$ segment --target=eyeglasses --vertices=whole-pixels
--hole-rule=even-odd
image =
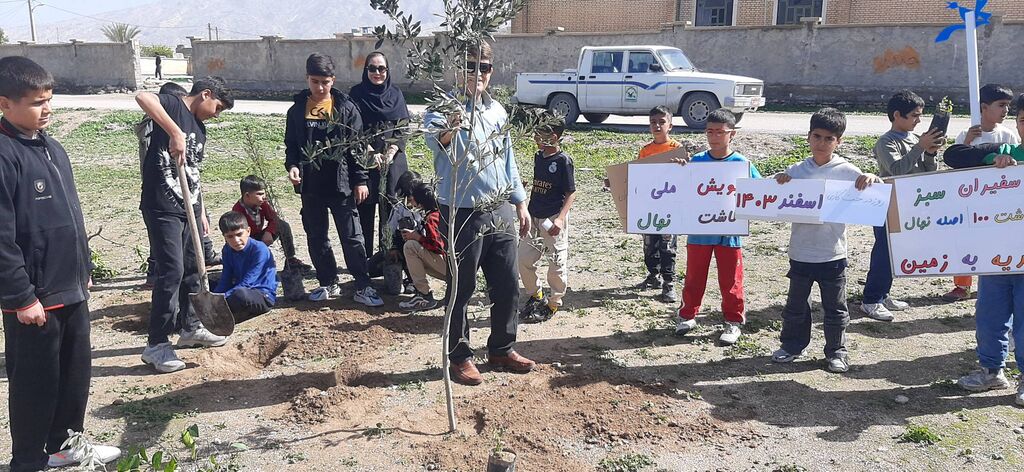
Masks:
[[[477,70],[478,65],[481,74],[488,74],[492,72],[493,68],[493,64],[488,63],[467,62],[465,67],[466,71],[470,73],[475,73]]]
[[[387,72],[389,67],[385,66],[374,66],[370,65],[372,66],[366,66],[366,70],[370,73],[378,73],[382,74]]]

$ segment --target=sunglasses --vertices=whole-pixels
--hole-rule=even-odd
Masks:
[[[488,74],[492,72],[493,68],[493,64],[488,63],[467,62],[465,67],[466,71],[470,73],[475,73],[477,70],[478,65],[481,74]]]
[[[371,73],[380,73],[382,74],[387,72],[389,67],[385,66],[371,66],[366,66],[366,70]]]

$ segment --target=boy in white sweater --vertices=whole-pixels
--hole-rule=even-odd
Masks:
[[[772,360],[779,363],[788,363],[801,356],[810,342],[811,328],[811,310],[809,299],[813,283],[818,282],[824,314],[825,353],[829,372],[846,372],[849,368],[845,343],[845,331],[849,321],[846,297],[846,283],[847,251],[845,225],[836,223],[810,224],[793,223],[789,247],[790,269],[787,275],[790,280],[787,302],[782,315],[781,348],[774,353]],[[833,108],[823,108],[811,117],[808,139],[813,157],[788,167],[786,171],[775,176],[778,183],[784,184],[793,179],[824,179],[856,181],[856,186],[860,191],[872,184],[882,182],[878,176],[861,172],[857,167],[833,153],[841,142],[846,126],[845,115]]]

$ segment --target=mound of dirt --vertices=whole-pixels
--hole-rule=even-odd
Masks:
[[[691,403],[655,394],[635,386],[610,384],[598,376],[570,387],[552,387],[553,380],[565,374],[543,366],[527,376],[510,376],[503,386],[487,390],[466,400],[456,407],[461,430],[466,437],[456,445],[451,441],[427,443],[417,450],[423,464],[436,464],[441,471],[469,466],[470,470],[483,469],[488,453],[499,439],[505,449],[516,453],[523,470],[578,470],[581,456],[586,449],[632,448],[634,444],[653,445],[659,449],[680,450],[688,444],[710,440],[727,443],[734,442],[731,426],[713,418],[707,412]]]

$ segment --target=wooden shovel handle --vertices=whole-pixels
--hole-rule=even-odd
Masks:
[[[191,200],[191,195],[185,171],[184,165],[178,164],[178,172],[179,184],[181,188],[183,201],[192,238],[197,267],[200,278],[200,293],[205,292],[209,292],[209,287],[203,250],[199,231],[196,222],[196,217]]]

